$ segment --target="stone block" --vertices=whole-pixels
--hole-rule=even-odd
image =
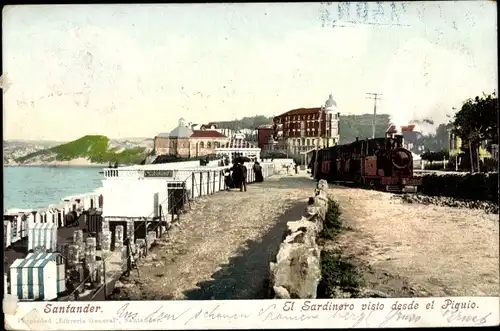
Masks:
[[[274,263],[270,263],[271,284],[275,293],[275,298],[283,299],[296,298],[311,299],[316,297],[317,287],[321,278],[320,249],[316,242],[318,234],[322,231],[325,218],[328,207],[328,185],[326,181],[320,180],[315,191],[314,197],[310,199],[310,203],[306,207],[305,214],[298,220],[288,221],[287,228]]]
[[[82,258],[82,253],[80,250],[79,246],[75,244],[70,244],[68,245],[67,258],[68,266],[70,267],[74,267],[79,263],[81,256]]]
[[[118,225],[115,229],[115,242],[114,249],[119,249],[123,247],[124,235],[124,229],[122,225]]]
[[[100,242],[101,250],[106,251],[110,251],[111,247],[111,235],[112,235],[110,231],[104,231],[101,233],[100,240],[101,240]]]
[[[97,240],[96,238],[90,237],[88,239],[87,237],[87,242],[85,252],[85,260],[88,262],[95,262],[96,260]]]

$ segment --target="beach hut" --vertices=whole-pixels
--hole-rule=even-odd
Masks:
[[[8,288],[9,290],[8,283],[7,275],[5,272],[4,275],[4,294],[9,294]]]
[[[50,223],[55,224],[55,215],[53,208],[50,208],[46,210],[46,223]]]
[[[91,197],[91,207],[89,208],[98,208],[99,202],[99,194],[94,193]]]
[[[35,216],[33,212],[32,211],[26,212],[26,230],[30,224],[34,224],[35,222]],[[27,237],[27,232],[26,235]]]
[[[40,215],[39,211],[32,211],[34,223],[41,223],[41,215]]]
[[[65,266],[59,253],[30,253],[23,259],[17,259],[10,267],[10,281],[11,295],[15,295],[20,299],[35,300],[39,299],[46,300],[52,300],[57,298],[58,294],[65,291]]]
[[[7,248],[11,246],[11,242],[12,234],[11,235],[12,229],[12,225],[10,221],[8,220],[4,220],[4,248]]]
[[[39,210],[40,218],[40,222],[43,223],[47,223],[47,210],[45,209],[41,209],[43,210]]]
[[[83,211],[86,211],[92,208],[93,208],[93,195],[92,193],[88,193],[84,195],[81,198],[82,203],[81,204]]]
[[[103,206],[103,196],[101,193],[98,197],[98,208],[101,208],[102,210]]]
[[[10,242],[11,244],[21,240],[21,214],[17,213],[11,213],[13,214],[8,214],[4,215],[4,221],[8,221],[11,223],[10,236]]]
[[[47,250],[51,250],[55,253],[57,246],[57,225],[52,223],[36,223],[28,228],[28,250],[32,250],[37,247],[42,247]]]
[[[28,236],[27,231],[29,215],[32,215],[29,213],[23,212],[20,217],[21,219],[21,230],[20,234],[21,238],[24,238]]]
[[[54,222],[57,226],[59,228],[64,227],[64,220],[65,212],[64,205],[58,205],[54,210]]]

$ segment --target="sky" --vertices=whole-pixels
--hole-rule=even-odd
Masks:
[[[494,91],[497,86],[497,32],[496,3],[491,1],[436,2],[403,3],[271,3],[203,4],[23,5],[3,7],[3,119],[4,139],[69,141],[88,134],[101,134],[113,138],[136,137],[153,137],[160,132],[168,132],[175,127],[180,116],[195,124],[258,115],[274,116],[295,108],[321,106],[332,93],[341,114],[373,113],[373,102],[365,93],[382,93],[376,112],[389,114],[396,124],[406,124],[412,120],[430,118],[438,123],[447,121],[453,107],[459,108],[465,99]]]

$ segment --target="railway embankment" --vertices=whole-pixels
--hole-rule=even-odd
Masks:
[[[444,173],[426,174],[422,176],[422,186],[419,193],[415,194],[406,194],[394,196],[395,199],[400,199],[406,203],[416,203],[428,205],[435,205],[445,207],[453,207],[484,210],[488,213],[499,214],[498,177],[498,172],[490,173],[449,173]]]
[[[479,201],[487,201],[498,204],[498,172],[493,172],[489,173],[456,173],[434,174],[427,174],[422,176],[422,183],[421,192],[426,195],[431,196],[440,196]]]

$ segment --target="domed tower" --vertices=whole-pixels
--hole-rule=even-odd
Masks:
[[[332,94],[330,94],[328,99],[325,101],[324,108],[326,112],[327,127],[330,131],[328,139],[330,146],[338,144],[339,140],[339,118],[340,114],[338,111],[338,107],[336,102],[333,98]]]

